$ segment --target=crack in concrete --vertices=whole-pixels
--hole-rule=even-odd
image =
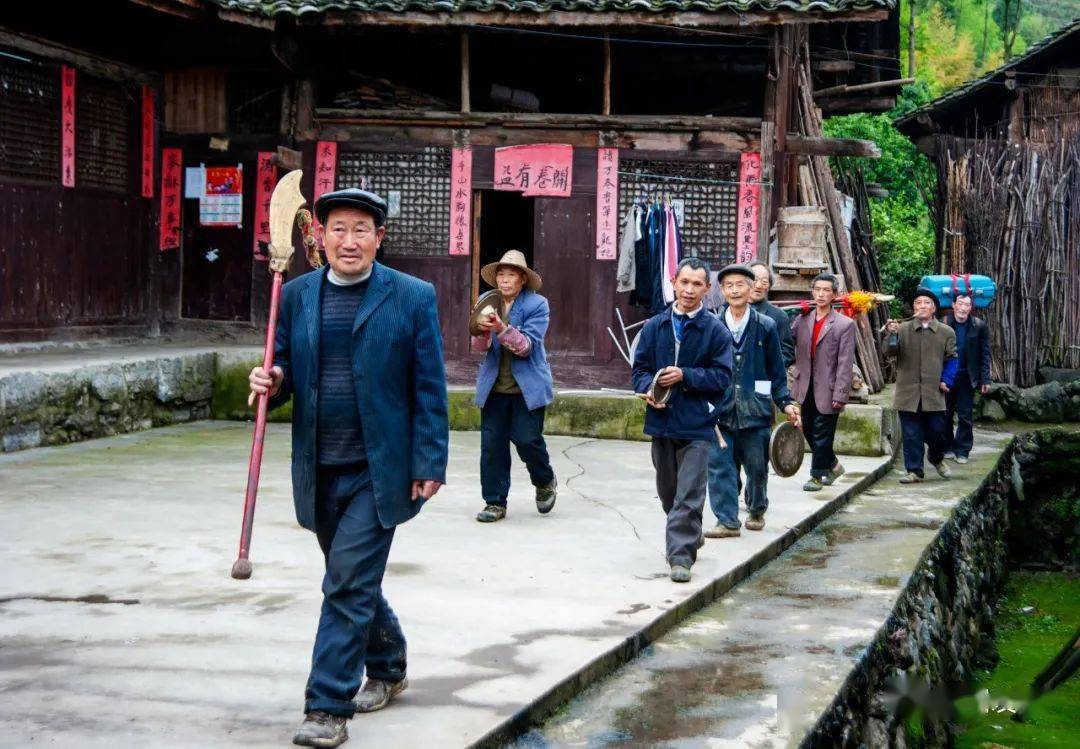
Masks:
[[[578,490],[571,487],[571,481],[586,474],[586,470],[583,465],[569,455],[570,450],[600,441],[596,439],[590,439],[570,445],[561,450],[562,456],[578,468],[579,472],[566,479],[566,488],[584,500],[609,510],[619,516],[631,529],[638,541],[643,540],[635,525],[628,517],[615,507],[585,494]]]

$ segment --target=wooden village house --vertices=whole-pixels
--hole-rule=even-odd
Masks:
[[[814,201],[826,208],[835,265],[852,289],[867,285],[852,262],[826,156],[875,154],[872,143],[822,137],[821,115],[890,109],[898,89],[898,20],[894,0],[200,0],[103,0],[93,3],[24,3],[0,13],[0,341],[197,332],[254,336],[267,314],[264,213],[269,187],[286,169],[305,169],[304,194],[311,198],[333,187],[364,186],[389,198],[391,215],[381,261],[435,283],[451,376],[462,382],[472,377],[466,314],[482,286],[478,269],[510,248],[520,249],[544,277],[553,312],[547,346],[560,384],[625,386],[626,367],[607,328],[617,328],[616,307],[628,324],[647,315],[616,290],[616,258],[622,217],[635,200],[667,199],[680,213],[684,251],[719,265],[769,255],[779,209]],[[291,272],[309,269],[300,251]]]
[[[994,379],[1025,387],[1040,381],[1040,370],[1080,369],[1080,22],[1077,18],[1003,66],[898,119],[897,124],[936,165],[938,175],[936,213],[938,271],[946,274],[976,273],[992,277],[998,285],[998,297],[987,312],[991,323]]]

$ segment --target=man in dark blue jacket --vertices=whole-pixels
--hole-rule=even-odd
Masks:
[[[731,380],[731,336],[716,318],[704,310],[703,299],[710,286],[708,265],[695,257],[682,260],[673,282],[676,298],[671,308],[651,318],[644,327],[636,350],[632,373],[634,391],[644,394],[648,407],[643,431],[652,437],[652,460],[657,473],[657,490],[666,516],[666,554],[673,582],[687,582],[701,542],[702,514],[705,501],[709,447],[716,441],[716,415]],[[670,393],[666,400],[660,396],[661,389]]]
[[[441,338],[434,287],[427,283],[373,262],[385,232],[386,202],[375,194],[350,188],[323,195],[314,205],[329,267],[292,280],[283,287],[272,371],[256,367],[249,377],[253,393],[271,393],[271,408],[292,397],[292,484],[298,524],[315,532],[325,557],[324,598],[306,691],[305,719],[292,740],[302,746],[335,747],[347,739],[346,721],[355,711],[368,712],[382,708],[406,686],[406,642],[398,621],[382,593],[381,584],[396,526],[414,517],[445,481],[448,452],[448,406]],[[358,693],[365,670],[368,680]]]
[[[971,314],[973,304],[970,296],[960,293],[952,304],[952,314],[947,316],[946,323],[955,331],[958,366],[954,387],[947,393],[947,429],[952,432],[954,415],[956,419],[955,432],[951,434],[950,449],[945,452],[946,459],[951,459],[960,464],[966,464],[973,445],[973,406],[974,394],[977,390],[984,395],[988,392],[991,382],[991,357],[988,327],[984,321]]]
[[[746,499],[749,515],[745,525],[748,530],[763,530],[765,523],[764,516],[767,509],[768,448],[773,418],[773,404],[786,413],[793,422],[798,423],[798,409],[790,395],[779,335],[772,319],[750,308],[752,286],[755,280],[754,272],[748,266],[735,264],[725,267],[717,277],[728,305],[717,315],[733,338],[733,387],[717,417],[723,441],[711,445],[709,460],[709,490],[711,506],[718,521],[716,527],[706,532],[707,538],[738,537],[741,525],[738,516],[739,470],[746,474]]]

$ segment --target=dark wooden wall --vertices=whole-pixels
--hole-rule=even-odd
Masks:
[[[76,326],[146,325],[152,307],[150,253],[154,223],[151,202],[129,195],[88,188],[65,189],[58,186],[39,186],[23,183],[0,182],[0,334],[14,334]]]

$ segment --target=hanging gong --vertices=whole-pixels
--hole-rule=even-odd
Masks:
[[[800,470],[804,457],[805,440],[802,431],[798,429],[789,421],[784,421],[774,429],[770,439],[769,450],[770,463],[776,474],[782,477],[790,477]]]

